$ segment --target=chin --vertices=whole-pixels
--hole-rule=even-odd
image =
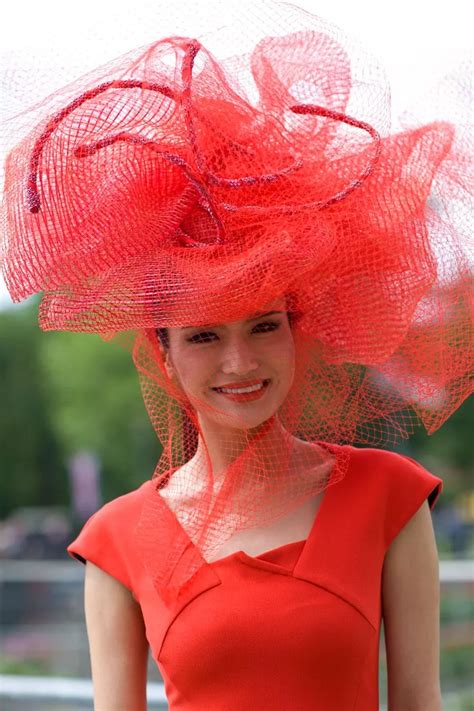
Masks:
[[[211,425],[215,424],[221,427],[224,426],[232,430],[245,431],[256,429],[275,416],[279,409],[280,405],[271,407],[267,405],[265,408],[255,409],[255,411],[244,413],[238,412],[237,408],[233,411],[229,409],[229,415],[223,410],[219,412],[206,413],[206,418]]]

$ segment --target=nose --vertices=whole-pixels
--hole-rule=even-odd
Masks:
[[[231,341],[226,348],[222,358],[221,369],[224,374],[231,374],[246,375],[254,371],[259,369],[259,364],[258,360],[255,356],[254,350],[250,344],[246,343],[244,339],[236,338]]]

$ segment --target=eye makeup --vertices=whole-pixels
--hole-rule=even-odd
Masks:
[[[203,343],[207,342],[205,339],[217,334],[211,331],[202,331],[197,333],[190,337],[186,338],[186,341],[193,344],[199,343]],[[280,327],[280,323],[275,321],[265,321],[256,325],[253,330],[262,327],[266,327],[264,331],[260,331],[259,333],[270,333],[276,331]]]
[[[248,323],[266,317],[273,315],[280,315],[286,312],[283,311],[272,311],[265,313],[257,314],[245,320]],[[226,324],[205,324],[200,326],[192,326],[182,327],[181,330],[182,332],[198,328],[221,328]]]

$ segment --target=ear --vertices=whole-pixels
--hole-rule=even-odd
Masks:
[[[165,360],[165,366],[168,377],[172,380],[175,376],[175,372],[173,367],[170,363],[169,354],[167,354]]]
[[[161,356],[162,356],[166,371],[169,378],[172,379],[175,377],[175,372],[172,363],[169,351],[164,348],[160,342],[158,345],[160,350]]]

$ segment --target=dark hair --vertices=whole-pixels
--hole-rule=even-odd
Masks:
[[[165,326],[160,328],[156,328],[156,333],[161,344],[165,350],[168,350],[169,346],[169,337],[168,330]]]

